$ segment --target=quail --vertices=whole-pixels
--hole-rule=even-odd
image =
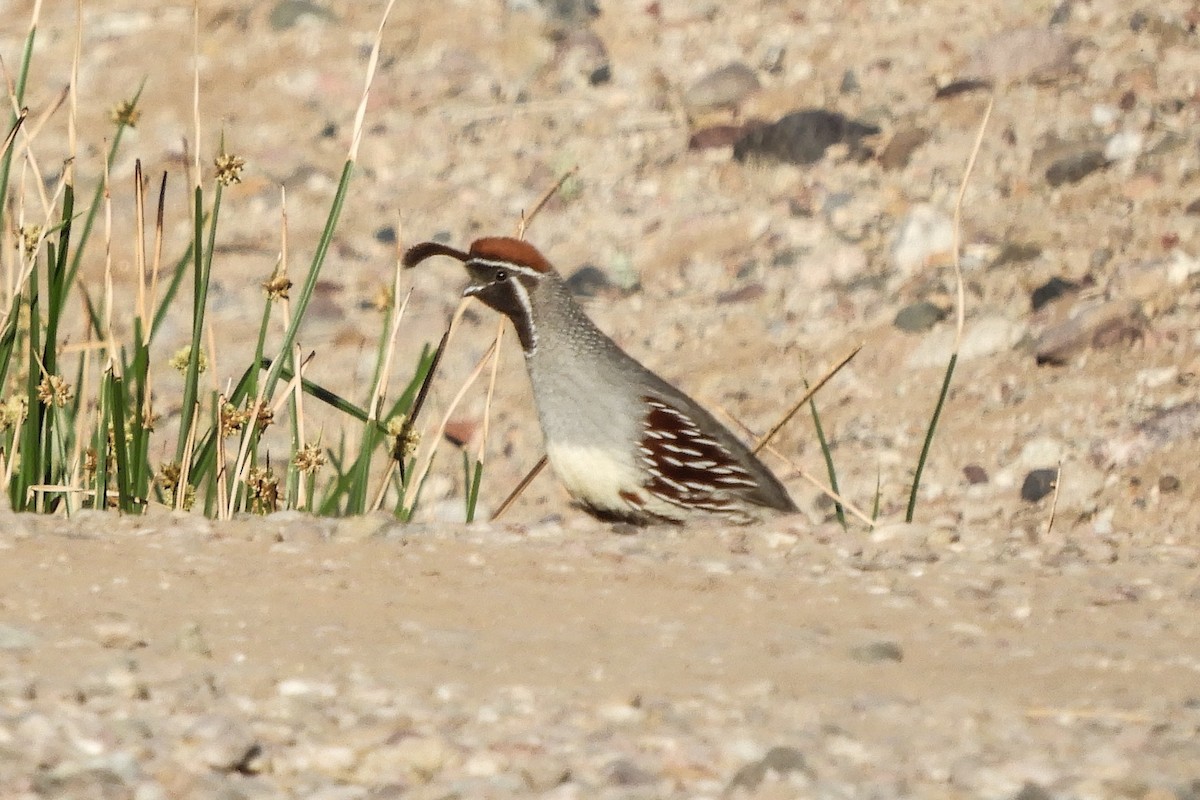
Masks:
[[[747,447],[692,399],[635,360],[595,326],[575,300],[550,262],[528,242],[512,238],[490,237],[476,240],[466,252],[434,241],[418,244],[406,251],[402,263],[409,268],[433,256],[449,256],[463,263],[471,280],[463,296],[474,297],[511,319],[523,350],[550,465],[576,503],[599,518],[636,524],[679,523],[708,516],[745,524],[777,512],[792,512],[797,509],[782,484]]]

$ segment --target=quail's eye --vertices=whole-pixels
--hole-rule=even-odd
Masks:
[[[502,282],[508,280],[508,275],[507,271],[503,270],[497,270],[495,274],[495,280],[498,282]]]

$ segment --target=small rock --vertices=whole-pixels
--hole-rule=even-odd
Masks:
[[[1077,291],[1080,287],[1078,283],[1055,276],[1035,289],[1031,294],[1031,309],[1036,312],[1051,302],[1056,300],[1068,293]]]
[[[1040,436],[1027,441],[1022,447],[1015,461],[1022,466],[1032,469],[1047,463],[1059,463],[1065,455],[1065,446],[1061,441],[1047,436]]]
[[[1053,492],[1058,478],[1058,469],[1043,469],[1031,470],[1025,477],[1020,492],[1021,498],[1027,502],[1035,503]]]
[[[892,263],[903,276],[909,276],[931,263],[936,257],[950,257],[954,242],[954,230],[953,219],[932,205],[923,203],[914,206],[896,226],[890,250]]]
[[[925,128],[906,128],[896,132],[881,152],[879,156],[879,162],[883,169],[890,170],[902,169],[908,165],[914,152],[927,142],[931,136]]]
[[[464,447],[469,443],[479,427],[478,419],[457,418],[447,421],[444,431],[445,438],[451,443],[458,447]]]
[[[547,792],[567,782],[571,777],[571,771],[564,763],[552,757],[546,756],[534,758],[520,772],[529,790],[539,794]]]
[[[977,464],[968,464],[962,468],[963,474],[969,485],[977,485],[986,484],[989,480],[989,476],[986,470],[981,466]]]
[[[861,86],[858,80],[856,73],[850,69],[844,71],[839,87],[839,92],[844,95],[857,93],[861,90]]]
[[[699,150],[731,146],[746,133],[747,126],[726,124],[704,127],[693,132],[689,138],[688,148],[692,150]]]
[[[627,758],[618,758],[608,764],[604,771],[609,783],[618,786],[637,786],[650,784],[655,781],[655,776]]]
[[[1026,263],[1039,257],[1042,253],[1042,248],[1039,244],[1024,242],[1005,242],[992,260],[990,266],[995,269],[1013,263]]]
[[[544,15],[547,25],[552,32],[560,32],[573,28],[586,25],[601,13],[596,0],[535,0],[506,0],[506,6],[512,10],[527,11],[537,5]]]
[[[713,70],[700,78],[685,91],[683,96],[684,104],[693,115],[717,110],[736,109],[751,94],[760,88],[760,83],[754,70],[742,63],[734,62]]]
[[[38,637],[31,633],[22,629],[8,624],[0,623],[0,651],[22,650],[34,647],[38,642]]]
[[[903,650],[897,643],[887,640],[879,640],[851,648],[850,655],[854,660],[864,663],[897,662],[903,662]]]
[[[929,330],[948,315],[948,310],[929,301],[920,301],[909,305],[902,309],[897,313],[893,323],[896,328],[906,332],[918,333]]]
[[[1067,319],[1051,325],[1036,336],[1033,344],[1037,365],[1061,366],[1066,364],[1076,355],[1089,348],[1100,349],[1122,343],[1126,344],[1141,339],[1144,325],[1139,305],[1134,301],[1089,301],[1070,310]]]
[[[1052,187],[1077,183],[1089,175],[1106,167],[1109,162],[1103,150],[1091,148],[1082,148],[1053,160],[1046,169],[1044,175],[1046,182]]]
[[[989,314],[967,322],[958,352],[958,359],[960,363],[1006,351],[1015,346],[1025,335],[1026,327],[1023,323],[1011,320],[999,314]],[[907,363],[912,367],[945,367],[954,350],[955,340],[955,330],[948,329],[932,331],[910,355]]]
[[[573,29],[557,41],[554,62],[559,74],[565,79],[584,78],[589,85],[594,86],[608,82],[611,78],[611,68],[607,49],[602,39],[588,27],[582,27]]]
[[[963,72],[965,77],[988,80],[1001,85],[1029,80],[1043,81],[1052,79],[1070,70],[1075,49],[1075,42],[1061,30],[1037,27],[1027,27],[998,33],[980,44],[972,54]]]
[[[839,113],[821,109],[809,109],[790,113],[776,122],[751,131],[742,136],[734,145],[734,159],[740,162],[755,158],[798,164],[809,164],[820,160],[828,148],[836,144],[845,144],[849,146],[851,154],[860,157],[867,153],[862,139],[880,132],[879,128],[871,124],[851,120]]]
[[[209,769],[224,772],[240,771],[247,763],[257,757],[262,749],[249,725],[243,720],[226,715],[213,713],[200,716],[188,727],[181,740],[184,751],[181,759],[197,772]]]
[[[937,89],[935,93],[935,99],[941,100],[948,99],[971,92],[991,88],[991,82],[987,80],[977,79],[958,79],[945,84]]]
[[[130,650],[148,646],[145,638],[131,621],[121,616],[113,616],[101,620],[93,624],[93,630],[100,644],[103,648]]]
[[[391,225],[388,225],[377,228],[373,235],[375,240],[380,243],[386,245],[394,245],[397,241],[397,233],[395,227]]]
[[[1055,800],[1054,796],[1047,790],[1038,784],[1031,782],[1026,782],[1018,792],[1013,796],[1013,800]]]
[[[717,304],[722,305],[743,302],[747,302],[762,297],[765,293],[764,287],[759,283],[749,283],[737,289],[719,293],[716,298]]]
[[[1103,155],[1107,162],[1131,161],[1137,158],[1142,152],[1144,145],[1144,134],[1134,131],[1127,131],[1115,134],[1107,141],[1104,148]]]
[[[268,22],[272,29],[278,31],[289,29],[304,21],[312,20],[318,22],[337,22],[337,16],[330,10],[310,0],[281,0],[272,9],[269,15]]]
[[[1158,488],[1161,493],[1173,493],[1179,491],[1182,485],[1180,480],[1177,476],[1170,474],[1165,474],[1159,477],[1157,484]]]
[[[731,779],[726,789],[727,794],[739,788],[754,792],[771,772],[780,777],[793,773],[799,773],[811,778],[812,774],[802,753],[795,748],[779,746],[770,749],[762,759],[743,766]]]

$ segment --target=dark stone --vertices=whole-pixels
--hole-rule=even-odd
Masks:
[[[742,136],[745,130],[741,125],[716,125],[710,127],[702,128],[695,131],[689,139],[688,148],[694,150],[731,146]]]
[[[1013,798],[1013,800],[1054,800],[1053,795],[1049,793],[1046,789],[1038,784],[1031,782],[1026,782]]]
[[[1021,498],[1027,502],[1036,503],[1054,491],[1058,475],[1057,469],[1037,469],[1029,472],[1025,478],[1021,490]]]
[[[394,245],[397,241],[397,235],[395,227],[390,225],[379,227],[373,234],[376,241],[385,245]]]
[[[948,310],[940,307],[929,301],[919,301],[903,308],[897,313],[893,323],[895,327],[903,331],[913,333],[923,332],[930,329],[948,315]]]
[[[848,68],[843,74],[840,85],[839,90],[841,94],[852,94],[857,93],[861,90],[861,86],[854,71]]]
[[[1142,31],[1146,27],[1149,22],[1149,17],[1146,12],[1142,10],[1138,10],[1131,14],[1129,24],[1130,30],[1136,33]]]
[[[1066,155],[1056,160],[1048,166],[1045,172],[1045,179],[1050,186],[1057,187],[1066,184],[1072,184],[1077,183],[1089,175],[1107,166],[1108,162],[1102,150],[1096,149],[1084,149]]]
[[[792,248],[785,248],[773,254],[770,260],[769,265],[774,268],[783,267],[789,267],[794,265],[798,262],[801,255],[800,251]]]
[[[852,648],[850,654],[853,659],[864,663],[903,662],[903,650],[896,642],[881,640]]]
[[[610,64],[606,63],[594,69],[588,76],[588,83],[593,86],[596,86],[608,83],[612,77],[611,68]]]
[[[964,476],[969,484],[974,485],[986,484],[989,480],[989,476],[986,470],[981,466],[977,464],[967,464],[962,470]]]
[[[1044,306],[1070,292],[1077,290],[1080,284],[1055,276],[1034,290],[1031,295],[1031,309],[1036,312]]]
[[[1072,9],[1072,0],[1063,0],[1053,9],[1049,22],[1051,26],[1061,25],[1066,23],[1070,20]]]
[[[322,128],[319,135],[323,138],[332,138],[336,136],[338,132],[338,127],[336,123],[329,121]]]
[[[809,109],[789,113],[776,122],[748,132],[734,144],[734,158],[741,162],[755,158],[799,164],[810,164],[820,160],[829,147],[841,143],[849,144],[852,153],[862,156],[866,150],[861,139],[881,132],[879,128],[868,123],[851,120],[839,113],[821,109]]]
[[[1170,474],[1166,474],[1159,477],[1158,486],[1161,493],[1171,493],[1179,491],[1181,487],[1181,481],[1177,476]]]
[[[1034,260],[1042,254],[1042,248],[1038,245],[1033,243],[1013,242],[1006,242],[999,253],[990,265],[994,268],[1011,263],[1021,263]]]
[[[958,79],[938,88],[935,93],[935,99],[941,100],[955,97],[959,95],[985,89],[990,89],[992,85],[990,81],[979,79]]]
[[[717,304],[729,304],[749,301],[762,296],[765,292],[764,287],[758,283],[750,283],[739,288],[718,294],[716,300]]]
[[[1190,202],[1185,208],[1185,213],[1192,215],[1200,215],[1200,197]]]
[[[903,169],[909,162],[914,152],[926,143],[930,137],[928,131],[922,128],[907,128],[897,132],[879,155],[879,162],[885,170]]]
[[[579,297],[590,298],[608,290],[613,286],[603,271],[591,264],[585,264],[568,277],[565,282],[571,293]]]

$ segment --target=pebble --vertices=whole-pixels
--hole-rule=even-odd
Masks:
[[[880,153],[878,159],[884,170],[900,170],[908,165],[916,151],[928,142],[930,138],[930,134],[928,130],[918,127],[900,129],[894,133],[888,143]]]
[[[829,147],[838,144],[847,144],[852,155],[863,155],[865,146],[862,141],[866,137],[879,133],[880,129],[872,124],[851,120],[839,113],[822,109],[808,109],[789,113],[776,122],[753,129],[743,135],[734,145],[734,159],[740,162],[759,159],[797,164],[811,164],[821,159]]]
[[[929,301],[919,301],[902,308],[897,314],[893,321],[893,325],[900,330],[912,333],[920,333],[931,329],[948,315],[949,310]]]
[[[1000,85],[1030,80],[1043,81],[1050,80],[1067,72],[1071,68],[1075,45],[1073,39],[1061,30],[1051,28],[1028,27],[999,32],[979,44],[971,55],[963,72],[966,77],[988,80]]]
[[[744,766],[736,772],[726,787],[727,794],[742,788],[753,793],[769,775],[773,774],[778,778],[793,774],[798,774],[812,778],[813,774],[802,752],[796,748],[784,746],[778,746],[772,748],[760,759]]]
[[[1027,473],[1022,483],[1020,494],[1022,499],[1030,503],[1035,503],[1053,492],[1055,484],[1058,479],[1058,470],[1054,468],[1034,469]]]
[[[1054,158],[1045,169],[1044,176],[1047,183],[1052,187],[1078,183],[1088,176],[1106,167],[1109,162],[1103,149],[1084,146],[1072,150]]]
[[[903,662],[903,650],[896,642],[888,640],[878,640],[851,648],[850,653],[851,658],[862,663]]]
[[[1103,152],[1103,158],[1108,162],[1133,161],[1141,154],[1144,146],[1144,135],[1139,132],[1130,131],[1114,134],[1106,143]]]
[[[734,62],[718,68],[704,75],[686,89],[683,96],[685,105],[693,115],[719,110],[737,108],[751,94],[760,89],[761,85],[756,73],[752,68],[740,62]]]
[[[181,737],[179,760],[196,771],[215,770],[221,772],[230,772],[238,770],[260,752],[261,748],[252,730],[242,718],[213,713],[200,716],[189,725]]]
[[[1069,312],[1065,320],[1051,324],[1035,336],[1033,347],[1037,364],[1063,366],[1080,353],[1090,348],[1102,348],[1120,344],[1127,344],[1141,338],[1144,325],[1139,304],[1129,300],[1098,301],[1089,299],[1079,303]]]
[[[1010,350],[1024,337],[1026,330],[1025,324],[994,313],[988,313],[967,322],[958,353],[958,359],[960,363],[985,357]],[[928,333],[910,354],[906,363],[913,368],[939,367],[944,369],[954,351],[955,331],[949,326]]]
[[[21,628],[0,622],[0,651],[9,651],[29,649],[37,645],[39,640],[37,636],[30,632]]]
[[[896,225],[890,249],[891,261],[901,276],[908,277],[929,265],[935,259],[950,259],[954,242],[953,218],[932,205],[922,203],[912,207]]]
[[[1055,276],[1039,286],[1031,293],[1031,309],[1036,312],[1048,304],[1061,298],[1070,293],[1076,292],[1080,287],[1078,283]]]

